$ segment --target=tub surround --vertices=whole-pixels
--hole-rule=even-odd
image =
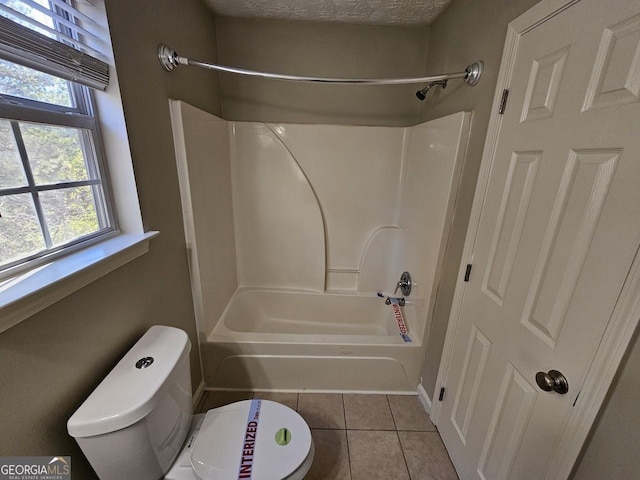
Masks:
[[[396,391],[415,392],[435,294],[467,140],[470,114],[462,112],[409,128],[227,122],[179,101],[170,101],[187,241],[191,265],[192,284],[206,384],[211,387],[305,390]],[[397,331],[391,308],[375,292],[392,293],[401,273],[407,269],[417,282],[404,310],[412,343],[404,344]],[[356,305],[363,301],[387,315],[386,320]],[[282,303],[297,312],[281,313]]]
[[[326,250],[323,215],[317,193],[301,167],[298,159],[276,133],[281,126],[272,127],[268,124],[232,122],[231,127],[231,153],[232,184],[238,279],[240,285],[260,286],[324,291],[325,254]]]
[[[236,266],[236,254],[231,184],[230,146],[228,140],[228,122],[201,110],[189,106],[189,115],[180,116],[181,102],[171,102],[170,107],[173,124],[174,143],[177,158],[189,158],[189,162],[176,162],[180,187],[180,194],[191,277],[193,299],[201,342],[206,340],[206,332],[212,331],[238,285]],[[175,118],[181,118],[181,128],[176,128]],[[197,244],[209,247],[198,249]],[[195,292],[208,292],[204,296]],[[195,195],[206,191],[206,195]]]

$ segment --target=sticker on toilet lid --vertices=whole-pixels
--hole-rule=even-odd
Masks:
[[[412,341],[408,333],[400,307],[399,303],[397,298],[390,298],[391,304],[396,322],[397,323],[400,335],[405,343],[411,343]]]
[[[257,433],[259,422],[260,411],[262,400],[257,400],[253,399],[251,403],[247,420],[239,467],[238,479],[252,479],[255,454],[254,456]]]

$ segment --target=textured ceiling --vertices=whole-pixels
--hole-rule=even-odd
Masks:
[[[216,15],[245,18],[258,18],[353,23],[383,25],[409,25],[430,24],[452,0],[204,0]]]

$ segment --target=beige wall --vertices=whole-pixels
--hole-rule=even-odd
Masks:
[[[156,45],[161,41],[200,57],[215,58],[215,23],[200,0],[183,0],[179,8],[170,0],[137,0],[134,7],[128,0],[107,0],[107,6],[127,123],[145,227],[160,231],[161,235],[152,241],[149,253],[95,282],[0,335],[0,455],[72,455],[73,479],[94,479],[94,474],[73,440],[66,432],[66,420],[126,351],[148,327],[154,324],[174,325],[186,330],[195,346],[196,337],[178,185],[167,98],[179,98],[213,113],[220,113],[216,75],[185,69],[169,74],[162,71],[155,57]],[[191,357],[194,385],[201,381],[197,352],[194,347]]]
[[[610,392],[588,439],[570,480],[637,480],[640,476],[640,457],[638,453],[638,442],[640,431],[640,416],[637,409],[640,404],[640,347],[638,339],[638,331],[620,370],[617,375]]]
[[[493,100],[506,32],[508,23],[535,4],[539,0],[455,0],[442,15],[431,26],[427,63],[427,72],[461,71],[470,63],[477,60],[485,61],[485,70],[478,85],[471,87],[459,81],[451,81],[445,90],[438,88],[431,90],[422,106],[421,121],[429,120],[460,111],[473,111],[473,116],[467,154],[457,203],[440,286],[438,292],[422,376],[424,389],[433,398],[437,375],[460,263],[486,133],[490,115],[495,112]]]
[[[291,74],[342,77],[374,77],[422,76],[424,73],[429,27],[407,27],[375,26],[216,18],[219,59],[220,63],[246,68]],[[418,123],[420,103],[415,96],[416,86],[355,86],[304,84],[251,78],[228,74],[221,74],[223,115],[225,119],[246,121],[404,126]]]

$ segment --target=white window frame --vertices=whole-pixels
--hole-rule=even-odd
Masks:
[[[110,81],[105,91],[94,91],[95,118],[100,131],[114,214],[114,224],[117,228],[111,236],[84,248],[79,247],[72,253],[50,261],[33,269],[0,282],[0,332],[8,329],[83,287],[131,261],[148,251],[150,239],[158,235],[156,231],[145,232],[141,214],[118,79],[113,60],[110,37],[106,28],[100,40],[107,45]],[[91,5],[83,3],[77,5],[87,10],[89,15],[106,27],[108,24],[103,0],[94,0]]]
[[[20,258],[1,267],[0,274],[0,281],[14,276],[23,271],[29,270],[44,263],[48,263],[79,248],[85,247],[117,232],[117,222],[112,206],[109,182],[104,157],[99,125],[93,109],[94,93],[87,87],[69,82],[69,91],[75,106],[67,107],[12,96],[0,92],[0,118],[11,125],[16,145],[28,185],[18,187],[0,188],[0,197],[21,194],[28,194],[32,196],[36,214],[46,246],[45,250]],[[23,122],[48,126],[67,127],[84,130],[88,135],[81,133],[81,142],[87,165],[89,179],[49,184],[37,184],[33,177],[28,154],[19,125]],[[71,188],[80,186],[101,187],[92,193],[96,199],[96,212],[100,227],[98,231],[75,239],[54,247],[38,195],[41,192]]]

